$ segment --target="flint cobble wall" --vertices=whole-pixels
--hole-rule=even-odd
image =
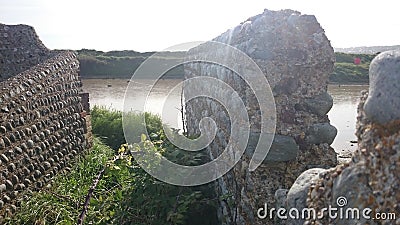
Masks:
[[[90,148],[92,142],[90,122],[88,112],[84,110],[80,96],[82,88],[79,73],[79,63],[74,52],[66,51],[48,51],[40,41],[32,28],[24,25],[12,26],[2,25],[0,31],[7,31],[8,35],[2,34],[0,48],[2,66],[0,72],[1,81],[0,86],[0,221],[14,212],[23,193],[28,190],[33,191],[38,190],[44,186],[48,181],[62,170],[68,167],[76,156]],[[9,36],[17,39],[11,43]]]

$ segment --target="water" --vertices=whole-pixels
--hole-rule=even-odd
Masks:
[[[350,141],[356,141],[355,130],[357,111],[357,106],[359,102],[360,91],[369,89],[367,85],[335,85],[329,85],[328,90],[334,100],[334,104],[328,115],[331,122],[338,130],[338,134],[331,146],[339,153],[344,154],[355,150],[358,145],[354,143],[350,143]],[[132,110],[145,110],[162,116],[163,121],[173,127],[182,128],[180,109],[180,80],[166,79],[168,80],[160,80],[154,88],[149,96],[142,92],[144,86],[151,85],[149,81],[145,80],[135,83],[129,94],[129,96],[134,105],[136,102],[140,107]],[[119,110],[124,110],[124,103],[123,101],[128,83],[126,79],[89,79],[83,80],[84,90],[90,93],[90,105],[100,105]],[[166,99],[166,93],[169,93],[174,87],[178,87],[170,94],[170,98],[165,110],[161,107]],[[145,106],[139,105],[148,97],[148,104]]]
[[[361,90],[368,90],[368,85],[328,85],[328,91],[333,98],[334,102],[333,106],[328,115],[332,125],[338,129],[338,133],[334,141],[331,146],[339,153],[347,152],[356,150],[358,144],[349,142],[358,140],[355,134],[356,121],[357,113],[357,108],[361,94]]]
[[[182,129],[180,99],[181,80],[175,79],[167,79],[163,80],[159,80],[158,82],[153,88],[150,95],[143,92],[143,88],[147,87],[152,85],[149,80],[140,80],[140,82],[130,83],[129,93],[127,93],[130,102],[129,106],[134,106],[137,108],[127,107],[132,111],[147,111],[161,116],[164,123],[165,123],[173,127]],[[94,105],[104,106],[108,108],[124,111],[124,99],[126,90],[129,83],[127,79],[86,79],[82,81],[83,83],[83,88],[85,92],[89,92],[90,100],[90,104],[93,108]],[[166,99],[166,93],[169,93],[175,86],[175,91],[171,92],[169,100],[165,110],[163,110],[163,103]],[[148,101],[146,105],[141,104],[147,100]]]

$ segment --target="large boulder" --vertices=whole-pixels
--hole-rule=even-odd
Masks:
[[[388,51],[380,54],[372,61],[369,74],[370,82],[369,94],[366,102],[364,106],[365,113],[369,119],[375,122],[383,124],[391,121],[400,119],[400,50],[395,51]]]

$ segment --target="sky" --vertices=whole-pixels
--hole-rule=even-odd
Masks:
[[[272,10],[289,9],[297,10],[304,14],[314,14],[324,30],[333,47],[337,48],[366,46],[400,45],[400,16],[396,1],[392,0],[371,1],[357,0],[250,0],[243,1],[225,0],[204,0],[200,1],[182,0],[115,0],[109,1],[95,0],[0,0],[0,23],[11,24],[27,24],[33,26],[44,44],[51,49],[72,49],[76,50],[84,48],[106,51],[115,50],[160,51],[177,44],[195,41],[208,41],[250,17],[262,13],[265,8]]]

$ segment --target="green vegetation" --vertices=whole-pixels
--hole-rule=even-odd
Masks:
[[[81,204],[95,176],[103,167],[113,154],[113,150],[102,144],[98,138],[95,138],[93,147],[86,156],[80,156],[72,168],[68,168],[56,177],[40,192],[34,192],[24,196],[24,200],[21,205],[21,211],[5,224],[76,224],[77,219],[81,209]],[[94,221],[101,211],[98,207],[92,207],[87,216],[87,221]],[[98,194],[94,200],[98,200],[106,187],[106,180],[103,180],[98,187]],[[108,215],[104,215],[106,218]]]
[[[80,62],[80,73],[83,78],[125,78],[130,79],[138,67],[149,57],[156,52],[151,52],[141,53],[133,51],[115,51],[105,52],[93,50],[83,49],[78,51],[78,58]],[[172,60],[182,57],[183,52],[164,52],[157,58],[162,65],[167,59]],[[175,79],[182,79],[183,75],[183,66],[179,66],[167,72],[164,76],[164,78]]]
[[[115,51],[105,52],[93,50],[83,49],[78,51],[78,58],[80,62],[81,74],[82,78],[124,78],[129,79],[137,68],[149,57],[155,53],[153,52],[140,53],[133,51]],[[336,61],[334,70],[329,79],[331,83],[339,83],[343,84],[350,83],[368,83],[368,76],[369,64],[376,55],[368,54],[352,54],[336,52]],[[184,74],[182,66],[179,66],[167,72],[164,78],[182,79]],[[183,56],[184,52],[165,52],[159,57],[160,63],[164,63],[164,59],[175,59]],[[361,58],[361,65],[355,65],[354,63],[354,58]]]
[[[336,59],[335,68],[334,66],[334,71],[329,78],[331,83],[338,83],[342,84],[351,83],[368,83],[369,79],[368,75],[369,71],[369,66],[372,59],[377,55],[363,54],[350,54],[337,52],[335,53]],[[362,62],[358,65],[354,64],[354,58],[360,58]]]
[[[122,112],[113,111],[98,107],[94,107],[91,114],[93,121],[93,132],[102,138],[104,142],[114,146],[119,145],[119,149],[113,149],[104,144],[99,138],[95,138],[93,147],[88,154],[77,159],[73,166],[57,176],[42,191],[25,195],[18,213],[8,220],[6,224],[76,224],[83,208],[86,196],[95,178],[102,174],[102,177],[96,187],[90,200],[83,224],[161,224],[183,224],[204,225],[216,223],[216,201],[212,184],[193,187],[181,187],[168,184],[159,181],[148,174],[134,160],[135,149],[158,152],[172,161],[189,165],[196,165],[206,160],[204,153],[199,153],[195,155],[185,154],[185,151],[176,148],[166,139],[162,127],[162,123],[159,117],[146,113],[146,125],[151,135],[151,140],[142,139],[139,143],[133,145],[133,148],[125,144],[122,131]],[[129,122],[132,126],[140,122],[139,115],[132,113]]]

